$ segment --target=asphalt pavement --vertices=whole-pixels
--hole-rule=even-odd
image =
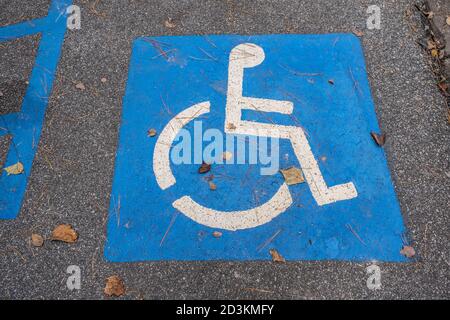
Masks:
[[[449,224],[450,190],[449,132],[446,101],[439,91],[429,65],[429,58],[417,43],[424,33],[412,1],[405,0],[371,1],[367,0],[245,1],[74,1],[81,9],[81,30],[67,30],[53,90],[46,113],[44,127],[20,214],[14,220],[0,220],[0,299],[69,299],[104,298],[103,288],[107,277],[116,273],[123,279],[127,290],[122,298],[142,299],[403,299],[449,298],[450,270]],[[372,262],[301,261],[278,264],[268,261],[231,262],[211,261],[112,263],[105,261],[103,252],[106,236],[106,226],[123,97],[125,89],[132,42],[138,36],[231,34],[321,34],[360,31],[373,98],[380,126],[388,137],[384,148],[407,230],[407,242],[416,249],[416,256],[407,263],[376,263],[381,269],[382,289],[368,290],[366,268]],[[9,81],[27,81],[38,39],[30,37],[1,44],[0,79],[3,85]],[[49,1],[0,1],[0,26],[45,15]],[[39,233],[49,240],[52,228],[61,223],[69,223],[78,231],[79,239],[75,244],[47,241],[42,248],[31,248],[29,240],[32,233]],[[66,286],[68,265],[80,265],[82,277],[81,289],[71,291]],[[381,8],[381,30],[366,29],[367,7],[374,4]],[[20,93],[12,94],[10,105],[18,104]],[[81,81],[86,89],[81,91],[74,86]],[[165,23],[169,18],[174,27],[168,27]]]

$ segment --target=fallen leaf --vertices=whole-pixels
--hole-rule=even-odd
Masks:
[[[211,234],[216,238],[220,238],[222,236],[222,232],[216,231],[215,231]]]
[[[378,146],[383,146],[385,143],[386,139],[386,135],[384,134],[378,134],[374,132],[371,132],[371,136]]]
[[[104,76],[102,79],[101,77],[101,82],[104,83],[108,82],[107,81],[107,80]]]
[[[21,162],[17,162],[16,164],[6,167],[4,169],[7,173],[7,175],[18,175],[23,173],[24,172],[24,168],[22,163]]]
[[[62,224],[60,225],[59,225],[53,230],[52,235],[52,240],[58,241],[62,241],[68,243],[72,243],[76,242],[78,238],[78,234],[77,233],[70,225],[66,224]]]
[[[215,191],[217,188],[216,184],[211,181],[210,180],[209,185],[210,190]]]
[[[449,15],[446,19],[446,23],[449,27],[450,25],[450,17]]]
[[[285,260],[277,250],[273,249],[272,249],[269,251],[272,257],[272,261],[282,263],[286,262],[285,261]]]
[[[111,276],[106,279],[106,285],[104,289],[104,293],[108,296],[114,296],[118,297],[123,295],[125,292],[125,287],[123,282],[121,278],[115,275]]]
[[[448,95],[447,90],[448,90],[448,86],[446,82],[440,82],[438,85],[440,89],[444,94],[444,95]]]
[[[432,49],[431,52],[431,56],[435,58],[439,56],[439,51],[436,49]]]
[[[204,161],[198,170],[198,173],[203,174],[209,172],[211,168],[211,164],[208,164],[206,163]]]
[[[80,90],[83,91],[85,90],[85,86],[82,82],[78,82],[75,87]]]
[[[330,79],[328,81],[329,84],[334,85],[334,80]]]
[[[43,245],[44,241],[43,237],[41,235],[37,234],[32,234],[31,237],[31,244],[35,247],[41,247]]]
[[[436,49],[437,45],[436,44],[433,40],[429,39],[431,40],[427,40],[427,46],[428,50]]]
[[[176,27],[176,25],[173,21],[172,18],[167,18],[169,19],[164,22],[164,23],[166,27],[171,29],[172,28]]]
[[[409,246],[403,246],[403,247],[400,252],[400,253],[408,258],[410,258],[414,256],[415,255],[415,251],[413,247]]]
[[[284,178],[287,185],[292,185],[299,184],[305,182],[302,171],[301,169],[295,167],[291,167],[289,168],[280,170]]]
[[[235,130],[236,128],[236,126],[232,123],[228,123],[227,125],[227,129],[231,130]]]
[[[412,15],[412,12],[410,8],[409,8],[405,10],[405,13],[408,18]]]
[[[157,131],[156,130],[152,128],[153,129],[149,129],[147,133],[149,137],[153,137],[157,135]]]
[[[223,152],[222,156],[223,160],[226,160],[227,161],[231,159],[233,155],[231,152],[227,151]]]
[[[361,37],[365,34],[363,32],[358,30],[354,30],[353,32],[356,36]]]

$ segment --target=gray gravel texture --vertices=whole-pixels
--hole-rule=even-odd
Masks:
[[[4,26],[13,24],[33,19],[42,17],[46,15],[50,4],[50,0],[0,0],[0,26]]]
[[[82,30],[68,31],[39,147],[33,167],[21,213],[16,220],[0,221],[0,298],[29,299],[61,299],[104,298],[103,290],[106,277],[116,273],[124,279],[127,291],[122,298],[135,299],[236,299],[240,298],[271,299],[402,299],[449,298],[449,203],[450,182],[445,173],[449,170],[449,129],[446,118],[446,103],[437,88],[427,60],[416,41],[422,32],[411,0],[379,0],[231,1],[164,1],[125,0],[121,1],[100,1],[93,10],[92,1],[74,1],[82,7]],[[186,262],[106,263],[103,257],[105,230],[122,103],[132,42],[137,36],[148,35],[308,33],[351,32],[361,30],[371,87],[381,128],[388,134],[385,150],[411,243],[418,253],[410,264],[378,263],[382,272],[382,289],[373,291],[366,287],[366,267],[370,264],[332,261],[274,263],[270,262]],[[48,237],[58,223],[70,223],[80,233],[79,241],[72,245],[47,240],[42,248],[30,248],[29,237],[33,231]],[[69,291],[66,286],[66,268],[74,263],[82,269],[82,290]],[[367,6],[379,4],[382,14],[381,30],[366,30]],[[19,7],[8,5],[8,11],[0,10],[0,21],[10,21],[24,12]],[[42,9],[36,4],[26,3],[31,15],[40,13]],[[87,88],[83,92],[75,88],[73,81],[82,81]],[[170,17],[177,26],[172,29],[166,28],[163,22]],[[106,84],[100,81],[105,76]]]

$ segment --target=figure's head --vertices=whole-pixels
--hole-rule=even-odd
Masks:
[[[243,43],[233,48],[230,54],[230,62],[239,63],[242,67],[247,68],[255,67],[264,61],[265,57],[264,50],[256,44],[248,43]]]

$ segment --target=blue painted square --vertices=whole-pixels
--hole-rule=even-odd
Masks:
[[[405,261],[399,252],[403,244],[404,226],[383,150],[375,144],[370,135],[371,131],[379,131],[366,73],[363,53],[359,39],[351,34],[329,34],[325,35],[195,36],[173,36],[138,39],[134,41],[123,105],[120,133],[110,205],[105,256],[110,261],[181,260],[251,260],[270,259],[269,249],[275,248],[288,260],[360,260]],[[293,202],[288,209],[269,222],[253,228],[234,231],[208,227],[192,220],[171,206],[175,200],[187,195],[201,205],[215,210],[230,211],[246,210],[261,205],[272,198],[285,180],[279,173],[268,176],[260,175],[260,165],[238,164],[234,165],[216,164],[206,176],[198,173],[199,164],[169,164],[177,183],[163,191],[156,181],[153,165],[153,153],[158,136],[149,138],[147,131],[152,127],[160,134],[175,115],[200,102],[210,101],[210,112],[200,116],[204,130],[210,128],[224,129],[229,57],[231,49],[242,43],[256,44],[265,50],[265,60],[257,67],[245,69],[243,80],[243,96],[290,101],[295,105],[292,115],[246,111],[242,114],[243,120],[303,127],[324,179],[329,186],[352,182],[359,193],[356,198],[318,206],[307,183],[288,186]],[[301,167],[288,140],[280,140],[280,168]],[[211,191],[206,178],[211,174],[218,190]],[[193,133],[195,127],[191,121],[185,128]],[[223,235],[218,238],[211,234],[219,230]]]

